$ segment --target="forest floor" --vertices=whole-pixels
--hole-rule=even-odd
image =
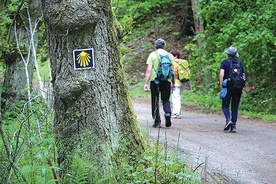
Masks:
[[[239,117],[237,125],[237,133],[225,132],[223,128],[225,124],[225,120],[222,114],[205,114],[183,107],[181,119],[172,119],[172,125],[169,129],[165,127],[164,118],[162,118],[160,133],[160,140],[167,143],[170,148],[180,150],[186,158],[192,169],[195,169],[202,175],[204,183],[224,183],[255,184],[276,184],[276,122],[269,123],[243,117]],[[150,99],[135,97],[133,100],[133,105],[142,131],[146,131],[151,140],[157,140],[159,128],[152,128],[151,109]],[[161,116],[163,113],[163,109],[161,104],[161,112]]]

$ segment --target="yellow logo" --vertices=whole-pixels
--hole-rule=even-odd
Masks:
[[[83,51],[77,55],[77,60],[80,66],[83,67],[87,67],[89,64],[91,60],[90,61],[91,57],[92,56],[88,55],[90,54],[84,51]]]

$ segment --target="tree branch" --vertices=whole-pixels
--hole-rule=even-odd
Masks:
[[[19,170],[15,165],[9,149],[8,150],[8,145],[6,140],[5,137],[4,132],[2,126],[3,122],[2,124],[2,121],[0,121],[0,132],[2,139],[6,152],[8,159],[10,163],[10,165],[8,171],[12,170],[10,169],[12,168],[17,171],[18,171],[25,183],[27,181],[25,177]]]

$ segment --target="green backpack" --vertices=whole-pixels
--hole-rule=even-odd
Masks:
[[[190,71],[188,67],[189,65],[188,61],[183,59],[180,59],[177,61],[178,65],[178,78],[180,81],[181,82],[186,82],[190,80]]]

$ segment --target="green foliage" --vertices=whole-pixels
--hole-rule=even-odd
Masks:
[[[247,82],[246,87],[254,87],[254,90],[248,92],[246,106],[253,112],[263,112],[275,114],[275,81],[276,73],[274,72],[276,68],[275,64],[276,54],[275,50],[276,40],[275,34],[276,24],[276,19],[273,12],[275,12],[275,1],[272,0],[264,1],[259,0],[255,1],[231,1],[227,0],[219,1],[201,1],[201,9],[200,16],[205,24],[205,33],[198,35],[194,39],[204,42],[204,46],[199,49],[191,45],[187,46],[192,52],[190,59],[193,63],[191,69],[194,74],[194,79],[196,82],[195,87],[200,90],[220,89],[217,83],[220,63],[225,56],[224,49],[232,45],[238,48],[240,55],[240,59],[244,64],[247,77]]]
[[[113,0],[112,3],[113,6],[115,10],[118,20],[122,20],[127,17],[130,17],[135,20],[143,20],[144,18],[148,18],[149,15],[152,15],[154,9],[161,9],[167,6],[172,3],[179,2],[176,0],[153,0],[149,1],[139,0]],[[123,24],[122,24],[123,26],[125,25]],[[121,23],[124,21],[120,22]]]
[[[140,22],[145,22],[145,20],[148,20],[152,18],[152,14],[160,13],[160,10],[165,9],[170,4],[172,4],[178,2],[177,0],[153,0],[149,1],[139,0],[113,0],[112,3],[114,11],[115,9],[116,16],[126,33],[130,33],[133,29],[134,25],[135,27],[139,27]],[[165,14],[162,18],[166,18]]]
[[[44,61],[43,62],[39,56],[40,61],[39,59],[38,64],[38,68],[40,75],[40,76],[44,82],[49,82],[50,80],[50,69],[49,65],[50,66],[49,62],[51,61],[48,60]],[[35,81],[34,82],[38,83],[39,81],[38,82],[36,71],[34,71],[34,77]]]
[[[205,99],[209,99],[202,108],[220,109],[220,101],[217,96],[218,92],[220,91],[218,78],[220,63],[226,56],[223,50],[231,45],[238,47],[240,55],[239,59],[243,62],[246,71],[247,81],[242,99],[241,112],[248,114],[262,114],[262,117],[274,117],[270,114],[276,114],[275,103],[276,96],[275,89],[275,59],[276,54],[275,51],[275,16],[272,15],[275,10],[275,2],[271,0],[265,1],[231,1],[227,0],[219,1],[200,1],[201,9],[199,15],[204,22],[205,28],[205,32],[195,36],[194,41],[198,40],[204,43],[202,48],[197,48],[196,44],[192,43],[185,45],[185,49],[190,52],[189,59],[192,78],[191,79],[194,91],[199,97],[203,94]],[[156,35],[162,35],[166,36],[167,29],[169,30],[170,26],[177,25],[168,13],[171,8],[179,6],[180,3],[174,2],[162,5],[158,10],[154,8],[156,4],[150,5],[141,1],[123,1],[119,0],[113,4],[117,17],[120,22],[125,18],[122,15],[132,18],[131,32],[125,36],[121,45],[122,62],[126,72],[130,74],[129,81],[132,96],[143,96],[146,94],[143,90],[143,75],[141,75],[141,68],[145,68],[145,63],[148,52]],[[160,23],[164,23],[166,28],[157,27]],[[147,12],[147,8],[139,8],[146,5],[151,11]],[[137,15],[137,11],[144,12]],[[172,32],[167,32],[170,34],[176,34]],[[140,89],[135,87],[140,85]],[[209,94],[207,98],[204,94]],[[138,16],[135,19],[134,15]],[[195,100],[191,99],[191,102]]]
[[[95,170],[92,165],[87,162],[87,160],[82,159],[78,154],[74,154],[73,156],[72,163],[69,170],[64,178],[63,182],[61,183],[67,184],[65,183],[76,184],[82,184],[93,183],[97,183],[98,180],[97,177]]]
[[[221,112],[221,101],[219,98],[219,91],[215,88],[211,88],[208,90],[202,91],[204,90],[198,90],[199,86],[197,84],[197,88],[193,88],[193,90],[185,90],[182,100],[182,103],[186,106],[190,107],[196,110],[204,113],[209,112],[207,113],[214,112]],[[266,111],[259,111],[258,109],[262,108],[264,109],[268,102],[273,101],[272,97],[268,97],[267,101],[261,101],[256,105],[252,105],[248,102],[251,100],[254,100],[248,92],[244,91],[241,100],[241,104],[239,108],[239,114],[248,117],[261,119],[265,121],[276,121],[276,114],[271,114]],[[132,85],[128,88],[130,89],[129,93],[133,98],[138,97],[144,97],[150,99],[150,92],[143,91],[143,83],[141,82],[135,85]],[[192,86],[194,86],[194,82],[192,82]]]
[[[211,88],[210,91],[206,91],[206,93],[200,92],[202,91],[192,90],[187,90],[184,92],[184,96],[182,100],[182,103],[198,111],[203,112],[221,112],[221,101],[218,96],[220,92],[213,91]],[[264,107],[268,103],[265,101],[266,102],[261,102],[257,105],[255,106],[248,104],[248,101],[251,100],[248,93],[244,92],[241,99],[241,104],[239,107],[239,114],[242,116],[261,119],[265,121],[276,121],[276,116],[275,114],[271,114],[265,111],[261,112],[257,110]],[[273,99],[267,99],[269,100],[267,101],[271,100]]]
[[[143,91],[145,90],[143,89],[144,83],[142,82],[140,82],[135,85],[131,85],[129,88],[129,92],[131,97],[150,97],[150,92]]]
[[[0,156],[5,161],[0,163],[2,168],[0,171],[1,176],[5,176],[0,179],[0,183],[21,183],[25,182],[30,183],[45,183],[54,181],[53,173],[58,169],[55,162],[55,146],[52,131],[52,122],[53,114],[49,108],[38,98],[34,98],[34,100],[28,103],[22,100],[12,109],[2,112],[3,118],[3,122],[2,126],[4,135],[0,144],[0,147],[3,147],[3,142],[7,142],[7,149],[1,149]],[[6,156],[9,155],[9,158]]]
[[[15,14],[18,7],[18,1],[14,0],[13,0],[6,2],[7,1],[1,2],[0,3],[0,61],[3,61],[3,57],[10,54],[15,52],[15,47],[14,43],[10,42],[11,35],[13,32],[13,30],[11,30],[11,24],[14,23],[13,20]]]
[[[166,143],[160,143],[160,137],[154,142],[150,143],[143,154],[140,159],[135,161],[134,165],[124,165],[124,170],[125,174],[120,181],[120,183],[199,183],[200,179],[199,175],[193,172],[186,163],[185,159],[183,159],[183,155],[177,151],[168,151]]]
[[[1,161],[0,165],[2,177],[0,181],[2,183],[53,183],[57,181],[61,183],[107,183],[114,182],[114,175],[117,179],[117,183],[152,183],[154,180],[157,183],[197,183],[200,181],[200,177],[195,173],[190,170],[183,157],[179,152],[169,152],[165,145],[160,144],[159,140],[155,143],[149,144],[145,152],[138,158],[133,155],[132,162],[122,160],[118,160],[118,169],[102,180],[98,178],[96,168],[85,158],[89,158],[89,153],[78,153],[78,149],[72,156],[72,163],[63,180],[59,181],[58,173],[59,169],[56,163],[56,151],[52,127],[53,115],[48,107],[43,104],[38,98],[34,98],[30,106],[23,100],[10,112],[3,112],[3,130],[5,136],[2,140],[8,143],[9,150],[1,149],[0,152]],[[11,160],[17,164],[10,168],[11,164],[7,154],[7,150],[10,155]],[[3,148],[3,141],[0,145]]]
[[[18,59],[20,60],[19,51],[23,54],[27,54],[29,49],[28,43],[19,43],[20,50],[18,49],[16,44],[15,37],[15,25],[19,29],[18,27],[23,27],[24,25],[22,25],[22,12],[26,10],[27,1],[23,1],[19,3],[17,0],[10,0],[8,1],[1,1],[0,4],[0,75],[2,75],[2,71],[4,74],[4,70],[2,66],[5,63],[13,62]],[[39,35],[38,37],[37,52],[36,51],[37,57],[41,62],[45,62],[48,58],[46,46],[46,41],[44,33],[45,33],[44,28],[43,20],[41,18],[39,25],[35,31],[37,31]],[[20,6],[20,12],[18,10]],[[30,25],[25,25],[27,27]],[[21,7],[21,3],[23,3]]]
[[[164,33],[171,33],[175,26],[174,20],[175,16],[169,13],[172,11],[177,11],[173,8],[178,8],[179,4],[177,0],[172,1],[164,0],[158,1],[154,0],[150,1],[136,1],[132,0],[130,1],[122,0],[124,1],[118,0],[120,1],[113,1],[113,6],[118,20],[122,25],[125,31],[122,43],[120,44],[121,58],[126,73],[130,74],[129,79],[129,84],[135,85],[141,81],[141,77],[143,77],[143,73],[141,73],[141,70],[145,71],[145,64],[147,57],[149,49],[151,49],[153,45],[153,40],[157,37],[153,38],[149,37],[149,34],[154,35],[158,37],[165,36]],[[124,24],[126,17],[131,18],[131,24]],[[159,24],[162,29],[156,30],[156,28]],[[169,21],[170,25],[167,25]]]
[[[221,112],[221,102],[218,97],[218,72],[220,63],[225,56],[223,50],[231,45],[237,46],[246,70],[248,82],[247,87],[255,86],[252,91],[244,92],[240,108],[241,114],[253,117],[262,117],[266,120],[276,121],[275,113],[275,101],[276,97],[275,90],[275,27],[276,23],[274,14],[275,10],[275,2],[271,0],[263,1],[259,0],[253,1],[231,1],[227,0],[217,1],[210,1],[202,0],[200,15],[205,23],[205,32],[194,39],[204,41],[204,46],[198,50],[195,44],[186,45],[186,50],[193,51],[189,60],[191,65],[193,90],[185,91],[183,103],[202,111],[208,110]],[[60,178],[54,176],[59,170],[56,163],[56,149],[52,131],[53,113],[43,102],[34,96],[32,103],[21,102],[12,110],[3,112],[3,131],[10,150],[0,149],[0,167],[1,183],[53,183]],[[104,181],[97,178],[95,169],[84,157],[80,157],[78,153],[74,154],[71,165],[65,178],[61,183],[110,183],[115,175],[120,183],[199,183],[200,177],[190,170],[183,157],[178,151],[170,152],[158,141],[148,145],[140,159],[135,159],[131,164],[124,161],[119,164],[118,171]],[[124,38],[124,44],[121,48],[122,59],[124,64],[139,65],[139,69],[143,67],[146,60],[142,57],[143,51],[147,53],[152,41],[145,38],[156,32],[155,24],[171,21],[164,30],[161,30],[162,34],[170,31],[173,27],[172,16],[166,12],[172,3],[177,3],[177,0],[153,0],[149,1],[139,0],[113,0],[112,3],[118,19],[128,34]],[[3,52],[13,52],[13,46],[7,43],[7,35],[12,16],[16,10],[18,1],[12,0],[8,6],[0,6],[0,52],[1,62]],[[130,80],[130,92],[131,96],[149,97],[151,93],[143,91],[143,82],[139,83],[141,76],[137,74],[136,78]],[[40,40],[38,50],[42,76],[47,76],[47,70],[45,49],[45,42]],[[162,14],[161,18],[152,18],[157,14]],[[15,164],[12,168],[10,157]],[[1,71],[5,70],[2,63]],[[76,111],[76,118],[80,115]],[[4,147],[2,140],[0,147]]]
[[[74,184],[85,183],[103,183],[101,184],[110,183],[118,183],[122,184],[127,183],[198,183],[201,179],[199,175],[191,170],[187,164],[181,153],[177,151],[168,151],[165,144],[164,145],[160,143],[159,139],[155,142],[149,143],[144,153],[138,158],[134,154],[132,158],[129,159],[133,162],[130,162],[118,159],[118,168],[114,172],[107,176],[103,179],[98,179],[96,168],[91,165],[89,161],[85,159],[84,153],[74,153],[72,160],[72,163],[62,183],[70,183]],[[113,179],[115,175],[116,179]]]

